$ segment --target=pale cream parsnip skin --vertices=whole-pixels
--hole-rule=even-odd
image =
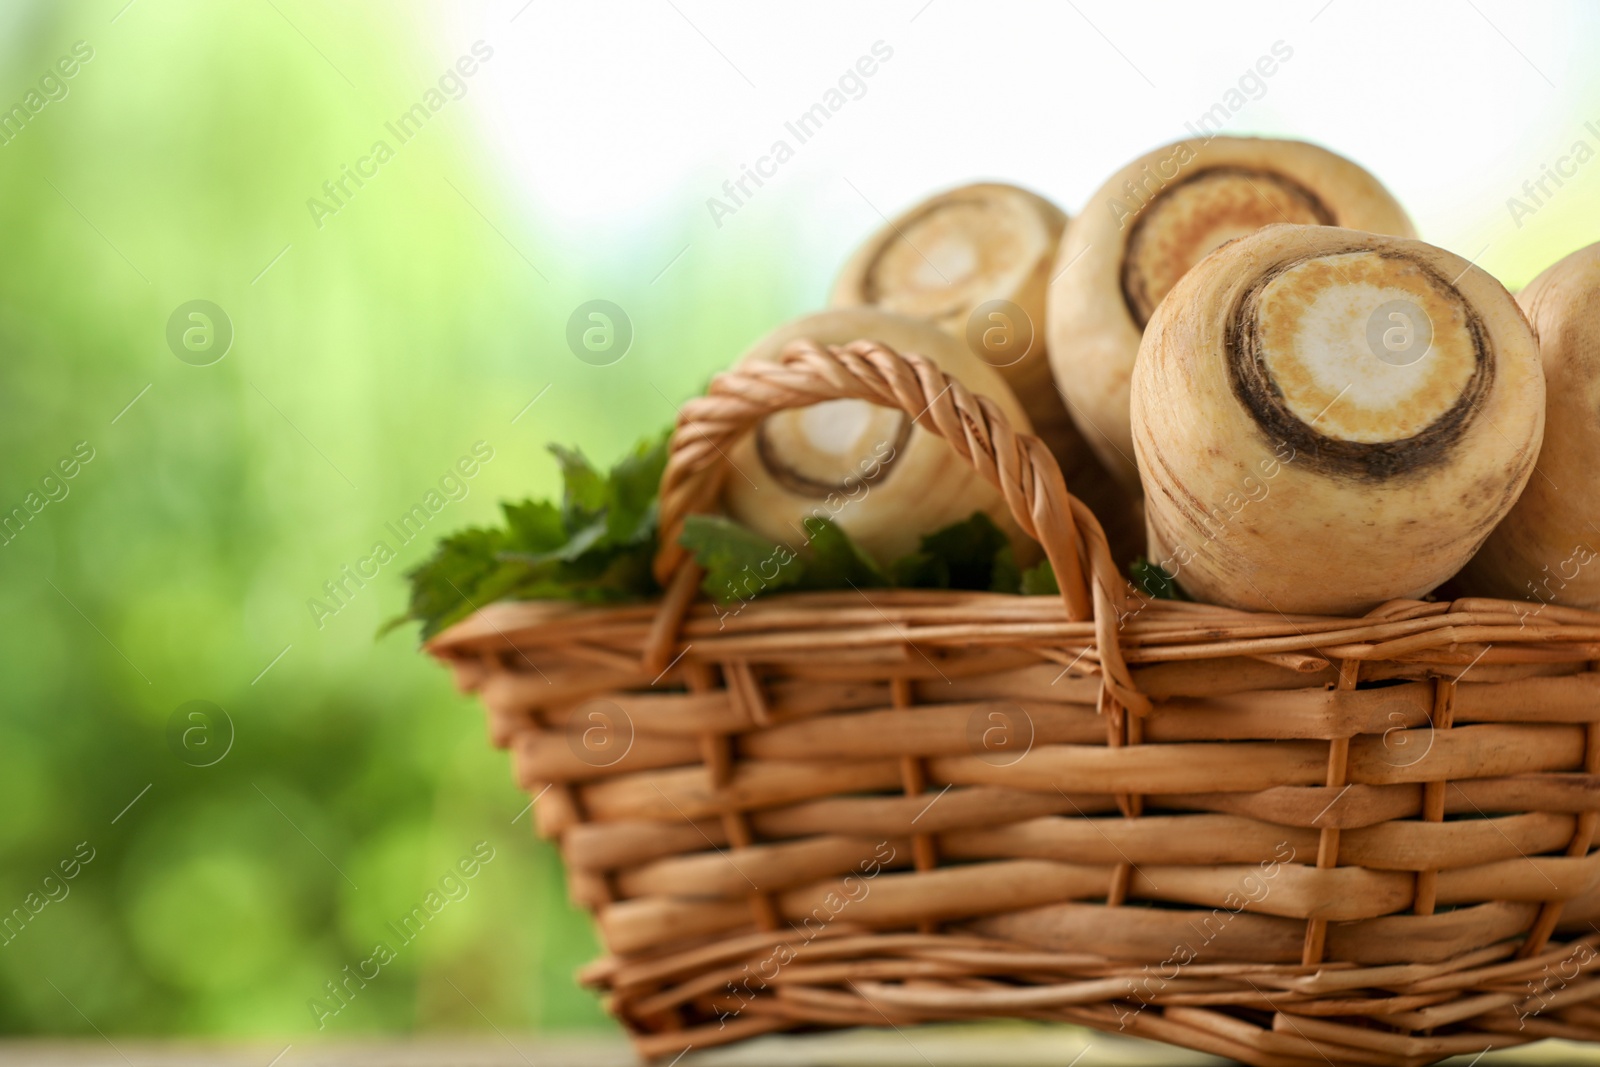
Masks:
[[[931,196],[889,221],[858,247],[837,278],[831,300],[834,307],[874,306],[931,321],[961,340],[1005,379],[1061,467],[1067,486],[1098,515],[1118,559],[1130,559],[1139,552],[1143,524],[1134,495],[1106,471],[1067,411],[1046,351],[1046,303],[1050,274],[1068,217],[1057,206],[1027,190],[1003,183],[975,183]]]
[[[1544,386],[1533,334],[1514,300],[1494,279],[1453,254],[1418,241],[1333,228],[1277,225],[1228,244],[1188,271],[1156,309],[1144,336],[1132,381],[1133,444],[1145,484],[1150,557],[1196,599],[1250,610],[1358,615],[1389,599],[1422,596],[1459,570],[1516,501],[1533,470],[1543,430]]]
[[[732,467],[723,486],[723,503],[730,516],[769,539],[793,546],[805,544],[804,518],[814,515],[830,518],[881,564],[919,549],[921,536],[983,511],[1008,533],[1022,558],[1034,558],[1038,550],[1016,527],[1003,496],[936,436],[917,427],[905,414],[853,398],[773,414],[729,452]],[[739,360],[775,360],[789,342],[802,338],[835,346],[862,339],[878,341],[903,354],[918,353],[960,381],[970,392],[991,398],[1020,432],[1032,430],[1027,415],[997,370],[973,355],[964,343],[929,322],[873,308],[827,310],[791,321],[758,340]]]
[[[1518,297],[1537,334],[1548,391],[1545,436],[1537,472],[1516,504],[1461,575],[1461,586],[1470,593],[1587,608],[1600,608],[1600,242],[1570,254],[1540,274]]]
[[[1130,381],[1142,334],[1156,307],[1188,269],[1221,244],[1273,224],[1329,225],[1408,237],[1415,234],[1407,215],[1379,182],[1359,166],[1316,145],[1287,140],[1219,137],[1176,142],[1137,159],[1110,178],[1066,228],[1049,293],[1047,326],[1050,360],[1081,431],[1107,468],[1131,487],[1137,485],[1129,407]]]

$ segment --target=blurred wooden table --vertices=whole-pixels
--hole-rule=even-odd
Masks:
[[[327,1041],[263,1042],[152,1041],[144,1038],[0,1040],[0,1064],[4,1067],[441,1067],[637,1067],[638,1062],[623,1038],[607,1035],[473,1035],[456,1038],[444,1036]],[[756,1040],[737,1047],[683,1057],[675,1067],[1071,1067],[1213,1067],[1227,1061],[1140,1041],[1058,1027],[980,1024],[968,1026],[932,1026],[893,1031],[856,1031]],[[1600,1064],[1600,1048],[1549,1041],[1536,1046],[1450,1060],[1451,1067],[1492,1067]]]

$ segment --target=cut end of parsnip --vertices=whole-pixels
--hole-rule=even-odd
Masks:
[[[1057,207],[1029,190],[1002,183],[983,182],[952,189],[924,200],[889,221],[854,250],[837,279],[831,299],[835,308],[874,307],[930,322],[963,343],[983,363],[996,370],[1013,391],[1037,433],[1058,460],[1070,490],[1096,513],[1119,560],[1139,553],[1143,527],[1131,488],[1109,476],[1073,421],[1056,386],[1045,344],[1046,300],[1051,268],[1068,217]]]
[[[847,492],[860,480],[865,466],[871,465],[879,477],[886,475],[904,449],[913,425],[904,413],[855,399],[841,399],[783,412],[766,418],[756,432],[756,447],[765,471],[794,494],[823,499],[834,493]]]
[[[1316,450],[1329,460],[1379,474],[1418,467],[1442,455],[1462,432],[1493,371],[1481,322],[1449,281],[1417,260],[1393,252],[1356,251],[1309,257],[1275,272],[1243,299],[1230,351],[1235,389],[1268,435]]]
[[[881,243],[866,263],[859,283],[864,302],[905,314],[938,320],[959,320],[998,291],[1016,289],[1040,262],[1052,256],[1059,227],[1052,228],[1032,202],[1017,196],[996,194],[989,186],[972,191],[960,191],[926,204],[919,213],[897,225],[896,239]]]
[[[1413,229],[1403,210],[1375,178],[1353,162],[1317,146],[1297,141],[1217,136],[1172,143],[1131,162],[1105,182],[1068,226],[1051,276],[1047,317],[1048,351],[1057,382],[1084,437],[1108,469],[1132,489],[1140,483],[1134,457],[1129,391],[1143,332],[1184,276],[1216,249],[1277,224],[1336,227],[1371,233],[1411,236]]]
[[[874,307],[928,321],[966,342],[975,356],[996,369],[1018,393],[1036,426],[1047,434],[1054,424],[1070,422],[1053,388],[1044,343],[1044,310],[1050,266],[1067,219],[1052,203],[1026,190],[1001,183],[975,183],[932,196],[889,221],[854,251],[835,282],[831,303],[837,307]]]
[[[1545,389],[1533,331],[1499,283],[1458,256],[1423,242],[1331,227],[1271,226],[1221,248],[1191,269],[1159,306],[1146,329],[1132,374],[1133,442],[1146,490],[1150,558],[1198,600],[1251,610],[1340,615],[1363,614],[1386,600],[1421,597],[1457,572],[1511,508],[1533,472],[1544,425]]]
[[[763,419],[754,432],[727,450],[731,471],[724,484],[723,503],[729,516],[776,542],[799,548],[809,539],[806,518],[828,518],[882,563],[917,550],[922,536],[983,511],[1011,536],[1021,559],[1033,559],[1036,548],[1021,533],[1001,492],[958,455],[944,439],[921,428],[902,411],[850,397],[779,411]],[[1026,413],[997,370],[974,355],[964,342],[929,322],[872,306],[821,311],[786,323],[755,342],[739,362],[780,360],[790,343],[803,338],[819,345],[843,345],[862,339],[877,341],[901,353],[922,355],[976,394],[990,397],[1018,432],[1032,429]]]
[[[1294,180],[1272,171],[1234,167],[1223,167],[1203,172],[1164,191],[1138,217],[1129,234],[1122,266],[1122,288],[1130,313],[1140,327],[1144,326],[1160,301],[1194,264],[1224,243],[1275,223],[1332,224],[1334,216],[1317,196]]]

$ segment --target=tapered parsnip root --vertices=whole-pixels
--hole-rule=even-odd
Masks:
[[[1600,242],[1566,256],[1535,279],[1518,298],[1537,335],[1548,392],[1544,447],[1539,458],[1538,474],[1463,573],[1460,584],[1473,592],[1589,608],[1600,606],[1600,476]]]
[[[730,450],[731,469],[724,484],[724,503],[731,517],[770,539],[796,547],[808,540],[802,520],[814,515],[831,519],[882,563],[918,549],[921,536],[983,510],[1011,535],[1020,552],[1036,554],[1033,542],[1021,537],[1000,491],[959,460],[946,442],[915,425],[907,414],[858,399],[840,399],[774,414]],[[1021,432],[1030,429],[1026,414],[998,371],[971,353],[965,344],[928,321],[874,308],[828,310],[796,319],[762,337],[739,361],[775,360],[789,343],[801,338],[826,345],[865,339],[879,341],[899,351],[923,355],[977,394],[990,397]]]
[[[1326,614],[1362,613],[1389,599],[1422,596],[1461,568],[1513,504],[1532,472],[1543,428],[1544,386],[1533,334],[1513,299],[1491,277],[1450,253],[1416,241],[1331,228],[1278,225],[1233,242],[1192,268],[1158,307],[1145,333],[1133,378],[1134,446],[1145,481],[1151,556],[1198,600],[1255,610]]]
[[[1068,216],[1052,203],[1024,189],[1002,183],[978,183],[950,190],[921,202],[885,224],[856,250],[841,272],[831,297],[834,307],[872,306],[932,321],[947,332],[964,340],[978,357],[1000,371],[1028,415],[1034,430],[1056,456],[1069,489],[1091,507],[1104,526],[1115,557],[1122,563],[1140,551],[1142,520],[1135,497],[1106,471],[1070,417],[1056,384],[1045,346],[1046,299],[1051,269]]]
[[[1275,223],[1328,225],[1408,237],[1415,233],[1404,211],[1377,180],[1356,164],[1317,146],[1289,140],[1216,137],[1173,143],[1133,161],[1106,182],[1066,230],[1050,287],[1047,329],[1050,356],[1058,382],[1086,439],[1111,471],[1129,485],[1137,485],[1129,410],[1129,383],[1143,330],[1155,309],[1184,273],[1220,244]]]

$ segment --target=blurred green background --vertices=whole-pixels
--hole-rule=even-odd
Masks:
[[[343,975],[480,840],[496,854],[454,903],[326,1025],[329,1033],[433,1027],[600,1025],[604,1015],[571,974],[596,948],[585,918],[568,906],[554,849],[533,839],[504,755],[487,746],[481,716],[404,632],[376,641],[377,626],[404,605],[402,573],[440,532],[488,516],[496,500],[557,485],[544,443],[566,440],[607,461],[672,410],[706,371],[656,359],[649,381],[553,355],[566,317],[584,286],[504,193],[454,100],[405,145],[385,130],[474,40],[469,36],[432,53],[431,28],[384,4],[173,3],[109,4],[10,4],[2,99],[18,100],[81,39],[94,55],[0,152],[0,207],[6,251],[0,286],[0,497],[6,510],[63,483],[40,483],[82,441],[94,456],[0,551],[5,641],[0,642],[0,909],[60,890],[44,880],[85,841],[93,860],[0,948],[0,1029],[13,1032],[290,1033],[318,1028],[310,1000]],[[181,363],[165,343],[169,314],[192,298],[215,302],[233,323],[232,350],[209,367]],[[189,766],[168,741],[175,709],[193,699],[214,702],[232,720],[233,747],[213,766]],[[408,547],[386,530],[481,440],[494,457]],[[397,154],[319,230],[305,202],[383,138]],[[382,538],[400,554],[319,627],[307,604]],[[657,333],[687,332],[689,312],[677,298],[653,300],[608,289]],[[767,278],[739,300],[754,322],[779,316],[795,301]],[[184,719],[196,763],[225,741],[226,725]],[[500,42],[485,71],[511,60],[517,42]]]
[[[487,745],[480,714],[404,634],[373,638],[403,603],[402,573],[440,532],[489,517],[497,498],[549,492],[556,480],[545,442],[574,443],[608,463],[768,326],[819,304],[851,241],[925,191],[982,176],[1014,177],[1072,207],[1127,157],[1176,136],[1277,36],[1300,34],[1302,60],[1237,128],[1317,136],[1388,175],[1431,237],[1520,285],[1557,256],[1600,236],[1600,162],[1522,227],[1502,201],[1580,136],[1600,145],[1592,15],[1570,8],[1518,36],[1553,95],[1482,24],[1465,31],[1509,81],[1486,90],[1449,64],[1433,98],[1402,94],[1380,118],[1327,97],[1344,41],[1371,15],[1271,7],[1214,32],[1232,43],[1207,56],[1168,56],[1194,27],[1128,50],[1164,89],[1151,97],[1070,13],[1057,36],[1083,51],[1084,79],[1039,108],[970,102],[988,117],[960,152],[947,74],[963,62],[973,9],[796,12],[763,29],[668,6],[592,10],[382,3],[7,0],[0,16],[0,106],[28,112],[0,147],[0,511],[29,510],[0,551],[0,912],[28,911],[0,940],[0,1031],[294,1035],[319,1029],[314,1000],[481,841],[495,852],[467,889],[326,1025],[326,1031],[609,1026],[571,971],[597,951],[585,917],[568,905],[554,849],[534,839],[504,756]],[[894,40],[898,58],[820,145],[721,229],[703,203],[878,37]],[[592,297],[620,302],[637,332],[626,360],[604,368],[573,359],[562,338],[569,313]],[[222,308],[234,334],[224,358],[203,367],[176,358],[166,339],[174,309],[201,298]],[[494,458],[403,548],[386,530],[481,440]],[[403,145],[385,130],[481,39],[493,54]],[[382,538],[399,554],[320,625],[307,605]],[[1481,137],[1419,164],[1410,124],[1429,121],[1452,99]],[[395,153],[320,221],[307,203],[382,139]],[[1038,20],[1008,8],[983,29],[1026,55],[994,67],[1045,69],[1003,19]],[[1130,94],[1127,109],[1088,107],[1095,78]],[[69,78],[41,83],[81,40],[93,53]],[[1094,18],[1125,44],[1142,32],[1112,7]],[[94,455],[69,481],[46,480],[74,450]],[[1492,122],[1469,94],[1488,91],[1506,102]],[[187,719],[189,701],[214,703],[227,718]],[[1055,139],[1035,135],[1040,108],[1057,116]],[[62,862],[94,855],[64,882]]]

